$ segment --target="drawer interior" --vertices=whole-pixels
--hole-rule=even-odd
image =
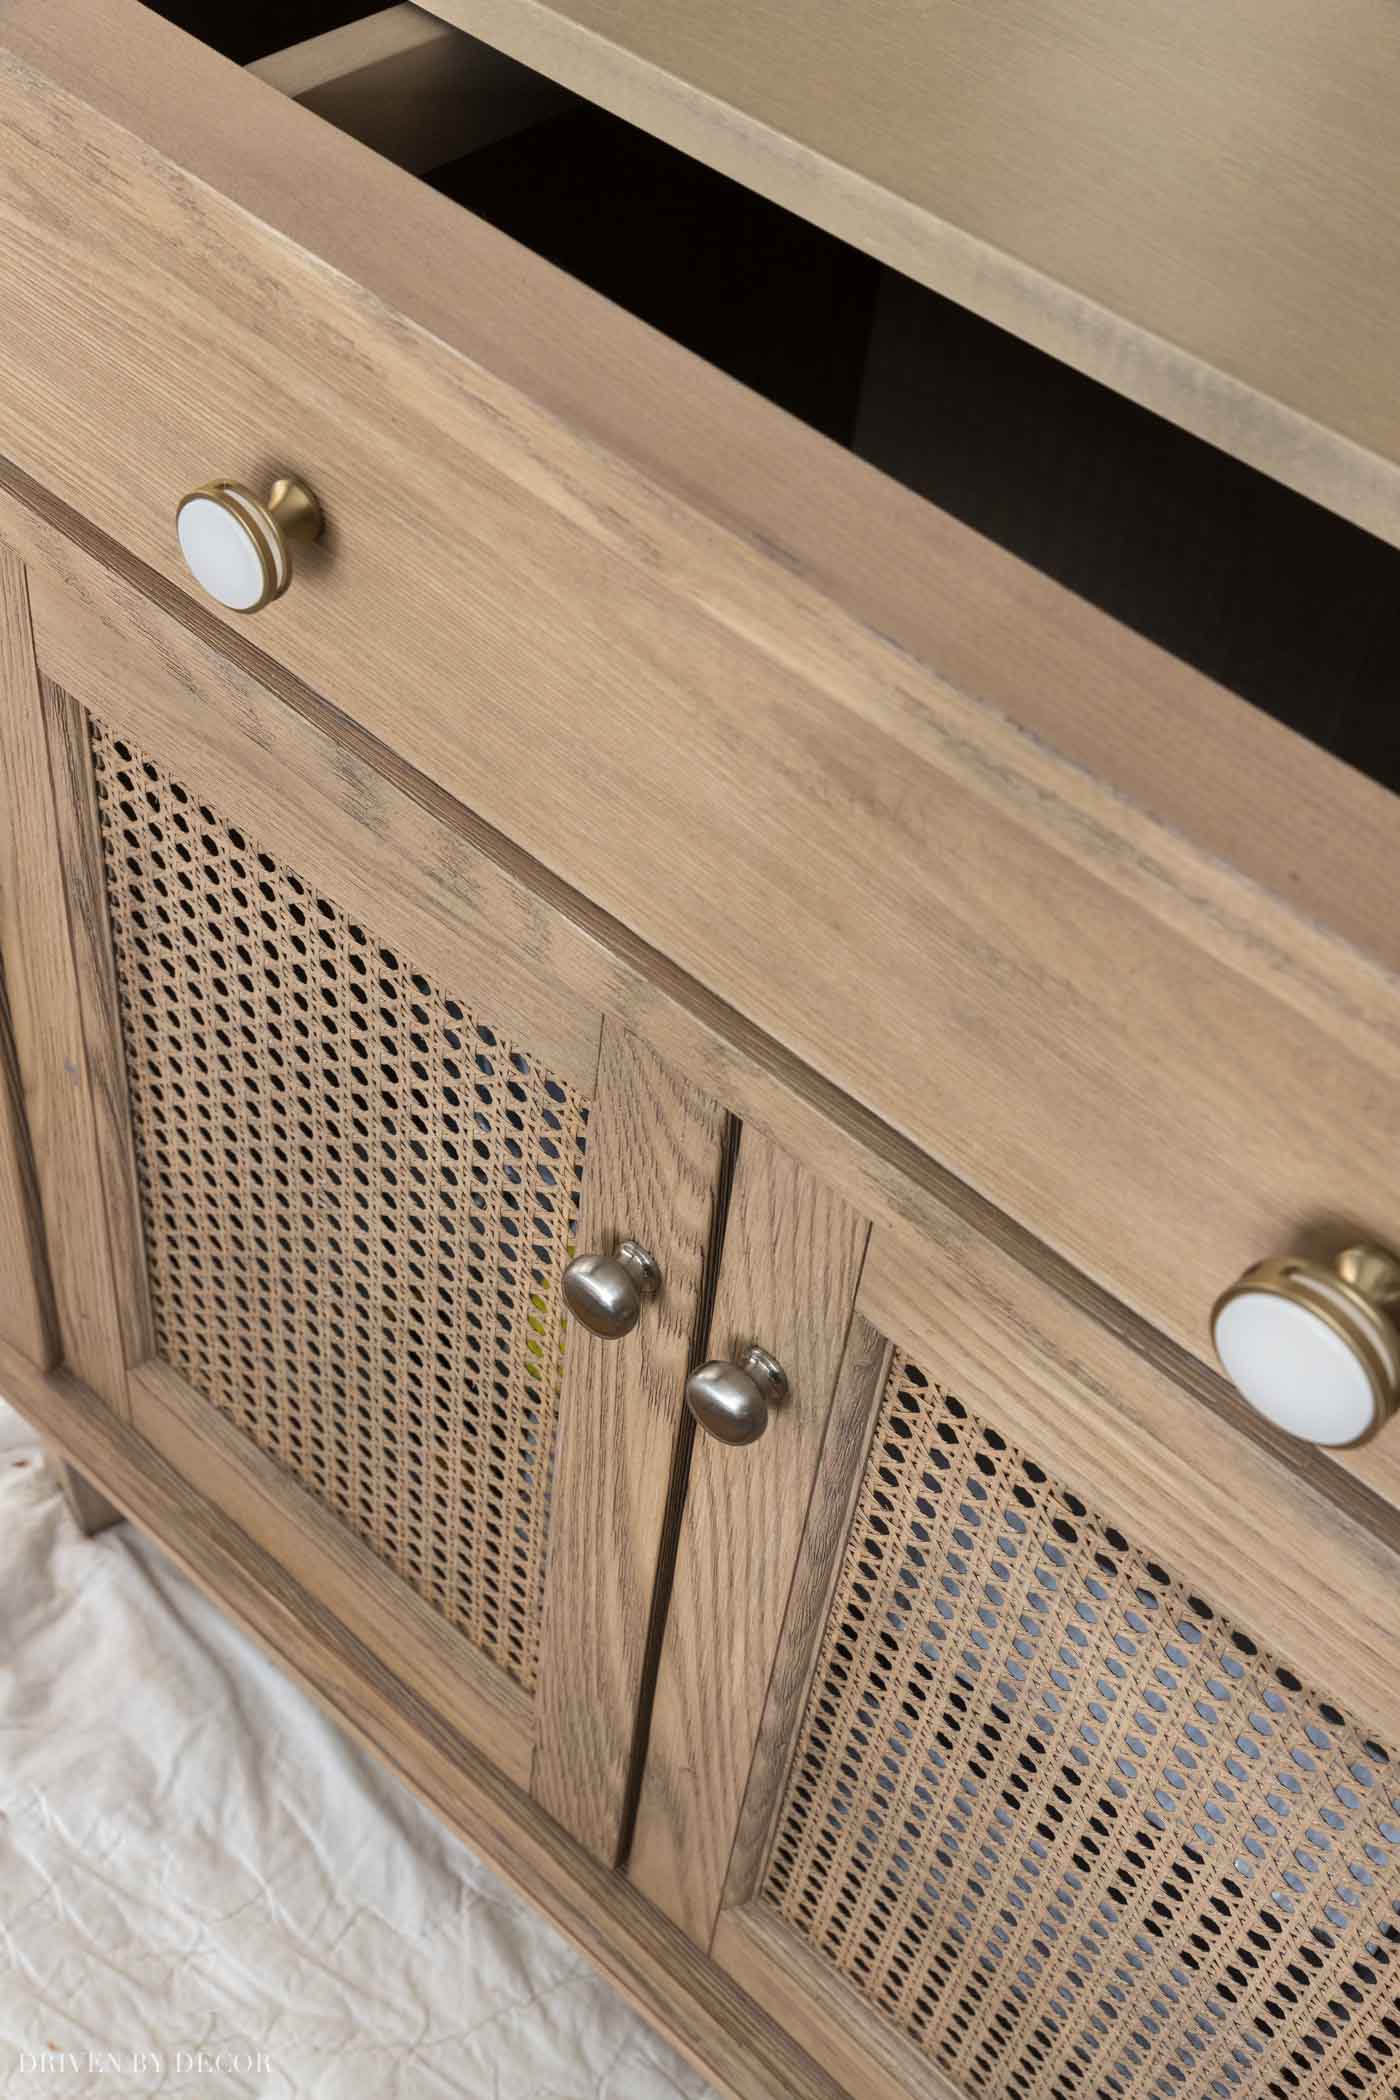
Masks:
[[[175,26],[196,37],[238,64],[248,64],[286,46],[292,33],[299,40],[312,38],[369,16],[372,11],[362,0],[298,0],[293,10],[275,0],[196,0],[159,0],[153,10]]]
[[[397,123],[405,161],[445,194],[1273,716],[1392,788],[1400,788],[1400,729],[1387,670],[1400,642],[1400,551],[606,111],[554,90],[519,98],[519,123],[463,124],[459,152],[425,167],[411,153],[443,127]],[[287,43],[288,10],[227,0],[164,0],[158,11],[242,63]],[[389,18],[351,0],[301,0],[293,26],[306,39],[357,21],[366,33]],[[321,109],[371,139],[375,80],[369,69],[351,110]],[[384,68],[384,94],[401,98],[414,90]],[[434,33],[467,51],[485,49],[437,24]]]

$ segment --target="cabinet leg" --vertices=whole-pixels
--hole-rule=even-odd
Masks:
[[[89,1537],[123,1520],[122,1513],[51,1444],[44,1445],[48,1463],[58,1478],[66,1503],[81,1533]]]

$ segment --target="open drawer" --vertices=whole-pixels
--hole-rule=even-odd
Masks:
[[[597,135],[550,185],[551,146],[495,140],[427,183],[130,0],[15,1],[4,14],[0,93],[7,346],[0,399],[13,483],[189,621],[318,695],[413,770],[423,792],[445,789],[601,914],[667,994],[747,1052],[823,1148],[840,1141],[853,1194],[896,1230],[927,1227],[936,1198],[999,1209],[1064,1262],[1200,1356],[1215,1294],[1262,1255],[1361,1237],[1400,1242],[1400,1189],[1375,1168],[1400,1142],[1400,932],[1389,904],[1400,870],[1384,709],[1341,723],[1255,659],[1250,706],[1184,660],[1231,670],[1204,630],[1164,648],[1091,600],[1156,625],[1081,566],[1070,587],[1011,551],[1030,531],[959,500],[1005,547],[895,477],[943,494],[944,448],[902,441],[924,427],[907,360],[932,310],[901,321],[902,285],[867,280],[866,260],[771,221],[759,279],[700,266],[711,211],[750,226],[726,187],[680,260],[656,248],[598,281],[675,290],[659,321],[696,339],[690,350],[486,221],[489,214],[546,249],[582,169],[614,166],[615,198],[635,206],[629,141]],[[259,487],[291,470],[315,487],[328,523],[287,593],[246,628],[193,607],[171,524],[178,498],[217,475]],[[1397,555],[1254,476],[1250,528],[1266,545],[1252,619],[1340,560],[1393,585]],[[1175,490],[1154,534],[1157,599],[1191,601],[1188,550],[1234,464],[1197,447],[1142,469]],[[827,354],[803,375],[761,329],[824,284]],[[750,302],[707,335],[682,294],[695,276]],[[1352,1463],[1400,1500],[1400,1460],[1381,1442]],[[1011,381],[980,397],[968,351],[969,421],[988,423]],[[1121,487],[1094,527],[1107,549],[1134,501]],[[852,303],[865,298],[854,389],[843,391]],[[1360,688],[1382,627],[1369,628],[1346,675]],[[1016,463],[990,453],[981,478],[1006,492]],[[1088,450],[1119,411],[1094,392]],[[651,191],[695,194],[672,162]]]

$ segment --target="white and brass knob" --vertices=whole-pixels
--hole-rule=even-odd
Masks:
[[[252,614],[283,594],[292,580],[291,542],[317,540],[324,526],[321,508],[314,494],[298,479],[283,477],[274,482],[265,500],[231,480],[212,482],[185,495],[176,511],[176,529],[185,564],[199,586],[226,609]]]
[[[1244,1400],[1269,1420],[1295,1437],[1328,1447],[1351,1445],[1370,1435],[1394,1413],[1400,1391],[1400,1261],[1382,1248],[1354,1245],[1329,1264],[1287,1255],[1255,1264],[1215,1303],[1211,1335],[1222,1366]]]
[[[685,1401],[700,1428],[719,1441],[735,1446],[753,1443],[766,1432],[772,1407],[781,1403],[789,1393],[789,1382],[783,1367],[764,1349],[752,1344],[741,1351],[737,1361],[719,1360],[704,1363],[690,1374],[684,1388]]]
[[[613,1255],[585,1254],[570,1262],[563,1275],[562,1292],[566,1308],[587,1331],[603,1339],[618,1340],[631,1333],[637,1325],[643,1305],[657,1294],[661,1284],[661,1271],[654,1257],[638,1242],[624,1238]]]

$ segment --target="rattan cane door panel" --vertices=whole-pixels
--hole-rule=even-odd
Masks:
[[[156,1355],[357,1535],[472,1644],[529,1692],[535,1688],[549,1482],[565,1345],[559,1277],[573,1247],[590,1104],[493,1027],[487,1013],[444,990],[135,747],[93,720],[93,761],[144,1223]]]
[[[819,1483],[813,1510],[829,1544],[798,1567],[787,1646],[775,1674],[713,1951],[865,2100],[918,2091],[1028,2100],[1163,2100],[1232,2095],[1317,2100],[1400,2092],[1400,1760],[1395,1739],[1336,1690],[1359,1682],[1339,1641],[1335,1675],[1305,1674],[1268,1626],[1226,1611],[1190,1561],[1191,1517],[1162,1497],[1157,1517],[1124,1528],[1112,1477],[1097,1498],[1089,1446],[1071,1484],[1028,1432],[1024,1410],[997,1405],[986,1354],[941,1362],[882,1338],[859,1317],[850,1348],[868,1368],[868,1446],[844,1479]],[[1352,1551],[1338,1516],[1338,1557]]]
[[[968,2091],[1029,2095],[1344,2092],[1359,2072],[1379,2092],[1400,2072],[1400,1785],[1389,1751],[1209,1603],[901,1352],[891,1362],[873,1448],[760,1897]]]

